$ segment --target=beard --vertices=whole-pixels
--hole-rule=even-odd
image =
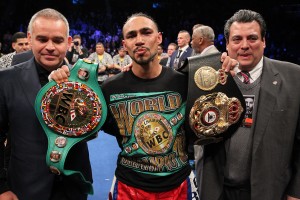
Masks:
[[[149,48],[145,48],[148,49],[146,50],[150,52],[150,57],[146,59],[145,58],[141,56],[137,58],[136,59],[133,55],[132,58],[132,60],[136,62],[137,64],[142,65],[146,65],[150,63],[152,60],[153,62],[153,60],[157,54],[157,52],[154,52],[152,55]]]

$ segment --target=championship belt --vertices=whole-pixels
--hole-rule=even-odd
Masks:
[[[188,71],[189,80],[188,83],[187,114],[190,128],[195,134],[196,141],[195,144],[206,144],[218,142],[228,137],[235,132],[242,122],[246,108],[243,96],[230,73],[226,73],[221,67],[222,63],[220,62],[221,54],[217,53],[211,55],[190,57],[186,60],[185,64],[181,69],[181,71]]]
[[[166,153],[170,149],[172,145],[178,129],[184,122],[185,110],[186,105],[184,104],[174,112],[168,114],[160,112],[154,111],[147,111],[140,114],[135,120],[133,126],[133,130],[131,135],[131,139],[123,147],[125,148],[121,155],[128,155],[133,156],[136,154],[143,154],[144,151],[148,155],[153,155],[162,154]],[[134,147],[140,147],[138,149]]]
[[[69,170],[64,168],[65,163],[68,153],[73,146],[79,142],[86,139],[91,138],[99,131],[105,120],[107,115],[107,108],[104,97],[97,81],[98,64],[79,59],[70,71],[71,74],[68,81],[57,85],[56,82],[52,81],[45,85],[38,93],[35,103],[35,110],[38,118],[48,138],[48,148],[46,158],[47,165],[49,166],[51,172],[57,175],[62,175],[69,176],[79,183],[87,194],[93,194],[93,190],[92,183],[88,181],[80,171]]]

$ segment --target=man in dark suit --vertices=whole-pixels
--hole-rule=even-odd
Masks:
[[[189,47],[190,37],[191,39],[189,32],[185,30],[181,30],[178,34],[177,41],[178,45],[178,49],[175,51],[173,53],[171,57],[170,63],[170,67],[175,69],[176,70],[182,66],[186,58],[191,56],[192,52],[193,51],[191,47]]]
[[[38,92],[42,86],[48,83],[48,76],[51,71],[55,70],[63,65],[66,52],[71,43],[72,39],[69,35],[69,27],[66,18],[58,12],[52,9],[45,9],[36,13],[31,19],[29,25],[28,38],[31,42],[34,58],[6,70],[0,71],[0,133],[1,137],[0,141],[0,199],[27,200],[64,200],[68,199],[77,200],[86,200],[87,196],[77,182],[63,175],[58,176],[51,173],[46,163],[46,155],[48,144],[46,135],[37,118],[34,108],[35,99]],[[76,144],[70,151],[65,164],[65,169],[81,171],[88,180],[92,182],[91,170],[88,151],[86,142]],[[3,161],[4,142],[7,132],[10,136],[11,140],[11,155],[7,175]]]
[[[265,45],[266,25],[264,20],[260,14],[249,10],[239,10],[225,24],[224,32],[229,56],[238,60],[240,65],[236,72],[235,80],[244,96],[253,98],[254,101],[252,115],[246,117],[243,124],[233,135],[230,139],[220,143],[204,146],[204,168],[201,188],[203,200],[300,200],[300,194],[300,105],[300,84],[299,80],[300,66],[295,64],[270,59],[263,56]]]
[[[173,52],[177,49],[177,45],[174,43],[170,43],[168,46],[167,53],[167,57],[162,58],[160,61],[160,63],[161,65],[169,67],[170,65],[171,55],[172,57]]]

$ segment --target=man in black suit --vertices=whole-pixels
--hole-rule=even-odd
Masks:
[[[28,37],[31,43],[34,58],[13,67],[0,72],[0,133],[1,137],[0,142],[0,199],[27,200],[64,200],[68,199],[77,200],[86,200],[87,196],[77,182],[63,175],[58,176],[51,173],[46,163],[46,155],[48,144],[46,135],[37,118],[34,108],[36,96],[41,87],[47,83],[50,72],[57,69],[65,64],[64,59],[67,50],[71,44],[72,39],[69,35],[69,29],[68,22],[65,17],[55,10],[51,9],[45,9],[36,13],[31,19],[29,24]],[[73,146],[68,155],[65,165],[65,169],[81,171],[88,181],[92,181],[91,169],[86,141]],[[4,149],[4,142],[7,132],[11,139],[11,156],[8,169],[6,174],[3,161]]]
[[[245,98],[253,98],[253,108],[251,115],[247,115],[242,126],[226,141],[205,146],[204,151],[204,162],[203,177],[201,187],[201,199],[206,200],[300,200],[300,194],[300,84],[299,80],[300,66],[295,64],[270,59],[264,56],[266,25],[264,20],[260,14],[249,10],[239,10],[225,24],[224,33],[227,44],[228,55],[239,61],[240,65],[236,72],[235,81]]]
[[[168,46],[167,53],[167,57],[162,58],[160,61],[160,63],[161,65],[169,67],[170,65],[171,57],[173,53],[177,48],[177,45],[174,43],[170,43]]]
[[[193,51],[191,47],[189,47],[190,37],[191,39],[189,32],[185,30],[181,30],[178,34],[177,41],[178,45],[178,49],[175,51],[173,53],[171,57],[170,63],[170,67],[175,69],[176,70],[180,68],[183,64],[186,58],[191,56],[191,55]]]

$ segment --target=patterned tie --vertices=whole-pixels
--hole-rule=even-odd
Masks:
[[[244,80],[243,83],[248,84],[250,84],[250,75],[248,71],[242,71],[239,73],[243,76]]]
[[[174,60],[173,67],[176,71],[178,69],[179,63],[179,57],[181,56],[182,50],[179,50],[177,55],[175,59]]]

